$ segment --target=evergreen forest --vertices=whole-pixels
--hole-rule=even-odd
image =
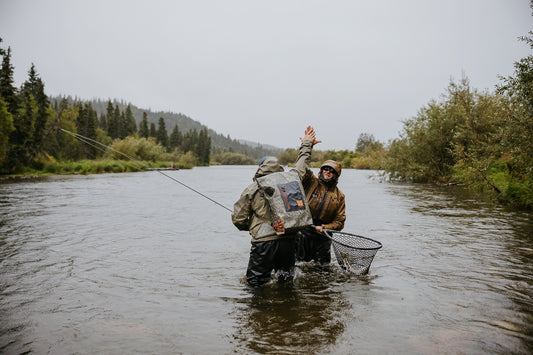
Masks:
[[[14,84],[14,68],[11,62],[11,48],[2,48],[0,39],[0,54],[2,61],[0,72],[0,175],[50,173],[84,173],[115,172],[144,170],[145,166],[130,161],[124,156],[96,144],[87,144],[91,141],[96,141],[156,167],[190,168],[196,166],[215,164],[255,164],[260,157],[267,155],[276,155],[282,150],[274,147],[252,146],[219,134],[182,114],[142,110],[131,104],[112,100],[83,100],[70,97],[48,97],[45,92],[45,86],[33,63],[29,69],[27,79],[18,89]],[[85,141],[81,141],[67,131],[85,137]]]

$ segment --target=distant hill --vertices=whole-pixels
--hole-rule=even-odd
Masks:
[[[282,150],[282,149],[271,145],[263,144],[262,144],[258,142],[253,142],[246,140],[242,139],[238,139],[238,142],[255,148],[256,147],[261,147],[265,149],[274,151],[278,150]]]
[[[177,113],[160,111],[152,111],[148,109],[143,109],[125,101],[111,100],[113,106],[117,105],[122,112],[129,104],[138,127],[142,120],[144,111],[147,115],[148,123],[154,123],[157,127],[160,117],[163,117],[167,131],[169,134],[177,123],[180,132],[185,133],[196,128],[197,132],[206,127],[211,138],[212,142],[212,147],[214,152],[223,151],[227,151],[244,154],[257,159],[267,155],[271,155],[276,156],[281,153],[283,149],[268,145],[264,145],[243,140],[232,139],[229,135],[225,136],[216,132],[208,127],[193,119],[181,113]],[[69,96],[58,96],[49,98],[53,105],[65,98],[71,104],[78,102],[89,102],[92,106],[99,116],[106,113],[108,100],[97,99],[87,100],[80,99]]]

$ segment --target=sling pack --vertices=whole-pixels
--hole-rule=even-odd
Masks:
[[[269,205],[274,218],[272,225],[278,235],[295,232],[305,227],[313,224],[312,217],[306,199],[303,187],[297,172],[292,171],[286,172],[277,172],[256,179],[258,185]]]

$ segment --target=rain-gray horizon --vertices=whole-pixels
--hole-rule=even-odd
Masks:
[[[25,81],[32,62],[43,81],[47,95],[68,95],[82,99],[123,100],[143,109],[181,113],[224,135],[283,148],[296,148],[307,124],[313,126],[322,142],[318,149],[353,150],[360,133],[372,134],[378,141],[385,142],[398,137],[405,120],[413,117],[432,100],[440,100],[450,82],[466,77],[474,90],[493,92],[502,78],[513,74],[515,62],[530,54],[529,45],[517,39],[532,30],[532,11],[528,0],[408,1],[286,1],[252,2],[241,0],[215,1],[74,1],[58,0],[33,2],[0,0],[0,36],[3,48],[11,47],[15,84],[19,87]]]

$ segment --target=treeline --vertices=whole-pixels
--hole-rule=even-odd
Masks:
[[[482,191],[492,191],[500,200],[528,209],[533,208],[533,54],[515,63],[515,72],[511,77],[502,78],[494,93],[477,91],[471,88],[467,78],[451,83],[440,101],[432,101],[420,110],[417,116],[405,121],[399,138],[391,142],[384,167],[392,178],[420,182],[431,182],[443,184],[460,184]],[[533,30],[520,39],[525,42],[533,49]]]
[[[509,80],[494,93],[480,92],[470,87],[468,79],[464,78],[459,83],[451,82],[442,101],[433,101],[419,111],[418,115],[406,121],[398,139],[393,140],[389,146],[384,168],[393,179],[442,184],[459,184],[481,191],[490,191],[496,194],[500,200],[526,208],[533,208],[533,89],[533,65],[529,70],[528,85],[521,88],[515,87],[516,81]]]
[[[382,143],[376,140],[372,134],[366,133],[362,133],[357,140],[354,150],[343,150],[339,151],[331,150],[324,151],[314,150],[311,159],[311,167],[319,167],[324,161],[329,159],[337,161],[341,163],[343,168],[378,170],[383,169],[387,156],[387,147]],[[290,148],[282,152],[278,157],[279,161],[285,165],[291,165],[296,161],[298,154],[298,150]]]
[[[132,104],[123,101],[113,100],[112,105],[118,107],[120,111],[124,111],[129,107],[138,125],[140,125],[142,119],[146,117],[149,125],[153,123],[157,126],[162,117],[167,128],[172,128],[177,124],[181,132],[195,131],[199,132],[206,128],[208,135],[211,139],[211,163],[218,164],[224,164],[228,161],[235,161],[242,162],[258,160],[265,155],[276,155],[280,153],[281,149],[273,147],[256,144],[251,144],[241,143],[239,140],[233,139],[228,135],[224,136],[206,127],[199,122],[181,113],[177,113],[166,111],[153,111],[149,109],[142,109]],[[51,103],[60,102],[65,98],[70,105],[79,102],[90,103],[92,107],[97,113],[99,117],[107,113],[107,109],[110,100],[94,99],[83,101],[77,98],[57,96],[58,97],[51,97]]]
[[[171,166],[187,168],[198,165],[219,164],[254,164],[259,157],[278,152],[260,147],[250,147],[228,137],[221,136],[181,114],[163,113],[155,123],[152,112],[142,112],[142,119],[136,120],[133,113],[139,109],[129,104],[107,101],[104,111],[100,101],[95,109],[91,102],[64,97],[49,98],[44,92],[44,84],[32,63],[27,79],[18,89],[14,84],[14,68],[11,62],[11,48],[4,49],[0,46],[2,61],[0,72],[0,174],[21,174],[41,171],[53,173],[76,172],[127,171],[144,169],[144,165],[118,164],[112,160],[128,158],[93,142],[100,142],[137,159],[152,162],[166,162]],[[177,118],[187,126],[192,128],[183,132],[176,122],[169,131],[167,124]],[[89,166],[89,160],[100,160],[94,171]],[[72,132],[86,137],[83,142],[67,132]],[[226,143],[213,146],[212,136],[218,142]],[[111,161],[103,166],[101,161],[107,159]],[[78,161],[85,161],[79,164],[70,164]]]
[[[440,100],[432,100],[413,117],[404,122],[398,138],[391,141],[386,145],[376,141],[372,135],[362,133],[353,151],[313,151],[312,166],[319,166],[325,159],[334,159],[341,162],[344,167],[382,170],[385,175],[394,180],[451,185],[459,185],[495,195],[502,202],[526,209],[533,209],[533,54],[515,63],[515,72],[511,77],[500,77],[501,82],[494,92],[482,91],[471,88],[468,78],[464,77],[458,82],[452,80]],[[279,156],[284,165],[295,161],[297,153],[295,149],[288,149]],[[519,38],[533,48],[533,30],[529,35]]]

